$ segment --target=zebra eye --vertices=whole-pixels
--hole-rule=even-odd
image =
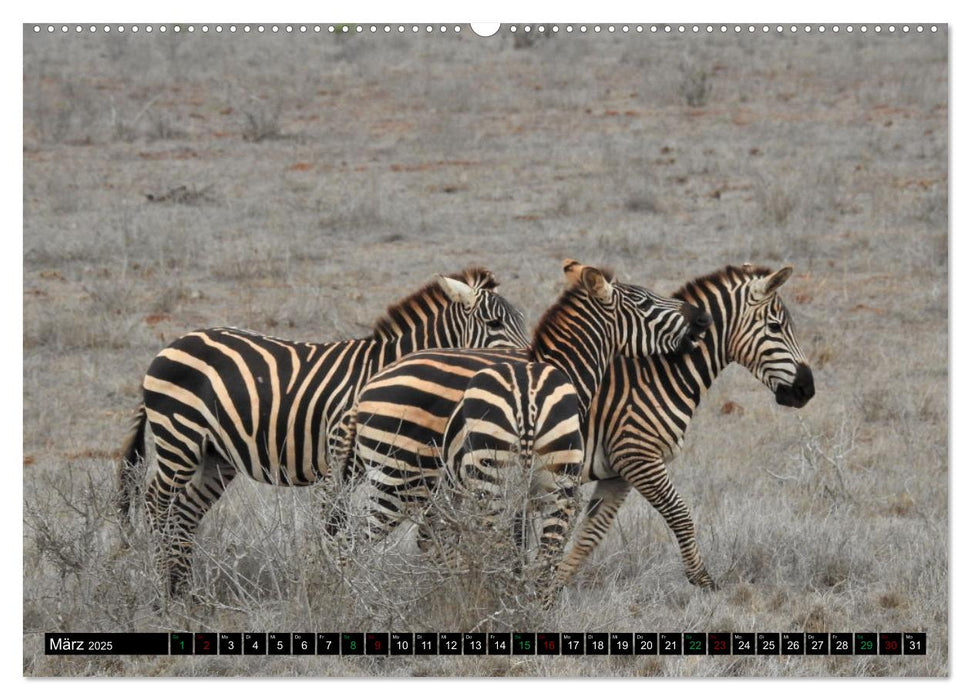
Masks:
[[[502,329],[504,325],[501,319],[495,318],[494,319],[490,319],[486,321],[487,327],[493,330],[497,330]]]
[[[774,322],[769,322],[768,327],[769,331],[775,333],[781,333],[782,327],[780,323]]]
[[[638,307],[643,310],[648,310],[654,305],[652,299],[646,298],[636,303]]]

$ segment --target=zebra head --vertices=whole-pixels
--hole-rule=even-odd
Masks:
[[[568,259],[564,264],[564,271],[571,286],[584,288],[589,296],[601,305],[608,313],[615,328],[619,354],[628,356],[645,358],[652,355],[689,352],[698,344],[711,322],[711,316],[703,310],[683,301],[661,296],[643,287],[616,282],[610,273]]]
[[[450,303],[445,312],[445,321],[458,347],[475,348],[521,348],[530,344],[523,313],[504,298],[494,291],[498,284],[491,272],[482,268],[468,268],[459,275],[440,275],[435,279]]]
[[[815,394],[812,371],[795,338],[791,317],[776,291],[791,277],[793,267],[786,266],[774,272],[746,264],[740,269],[747,278],[740,291],[738,298],[740,305],[738,322],[734,326],[735,330],[728,340],[730,357],[747,368],[774,393],[778,404],[798,408],[804,406]]]

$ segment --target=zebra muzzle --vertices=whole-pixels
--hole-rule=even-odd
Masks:
[[[684,336],[676,352],[679,354],[689,352],[695,348],[703,337],[705,333],[712,323],[712,317],[708,312],[698,307],[686,303],[682,305],[682,312],[686,319],[688,325]]]
[[[810,368],[804,364],[799,364],[793,383],[789,385],[779,385],[776,390],[776,400],[778,404],[789,407],[800,408],[806,405],[815,393],[813,374]]]

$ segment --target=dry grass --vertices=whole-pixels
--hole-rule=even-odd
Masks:
[[[59,36],[24,36],[24,674],[29,675],[117,675],[940,676],[948,674],[947,33],[901,36],[578,36],[496,41],[450,36]],[[816,375],[817,397],[799,413],[776,406],[766,390],[738,366],[726,372],[700,407],[672,476],[695,515],[702,553],[722,589],[706,595],[686,584],[672,536],[644,500],[632,495],[606,541],[550,612],[534,605],[526,578],[456,575],[433,566],[407,542],[383,555],[357,551],[370,565],[342,571],[322,533],[313,491],[268,488],[241,477],[204,522],[194,565],[199,603],[154,610],[160,599],[143,526],[123,549],[110,505],[114,456],[138,398],[139,380],[157,350],[196,327],[230,324],[299,339],[327,340],[365,334],[387,304],[439,272],[477,263],[495,270],[505,294],[535,319],[556,296],[563,257],[613,266],[619,277],[670,292],[687,279],[730,263],[794,264],[784,296]],[[482,625],[566,631],[737,630],[927,631],[927,657],[525,659],[59,658],[42,655],[43,631],[454,629]]]

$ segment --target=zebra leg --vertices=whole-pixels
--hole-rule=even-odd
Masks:
[[[630,491],[632,484],[621,478],[597,481],[594,491],[586,507],[585,515],[578,528],[573,546],[558,567],[557,578],[562,584],[566,584],[592,552],[603,540],[610,528],[620,508]]]
[[[314,498],[319,508],[319,512],[324,525],[324,534],[332,540],[342,536],[348,525],[348,508],[351,496],[362,479],[361,475],[346,469],[342,472],[337,470],[323,477],[321,481],[312,486]]]
[[[453,570],[459,565],[457,539],[459,535],[451,525],[451,521],[462,508],[464,500],[447,474],[444,479],[436,476],[428,481],[427,502],[417,523],[416,542],[420,551],[441,567]]]
[[[192,463],[187,456],[179,455],[161,446],[157,449],[159,468],[146,493],[146,511],[151,529],[157,537],[156,552],[158,567],[166,583],[168,595],[179,598],[187,591],[191,564],[192,538],[200,520],[219,497],[236,474],[235,469],[211,459],[201,458],[202,465]]]
[[[174,597],[180,596],[183,591],[178,589],[177,578],[172,575],[174,562],[178,559],[185,538],[180,535],[179,519],[176,515],[175,501],[184,491],[198,470],[198,464],[192,462],[189,457],[169,451],[157,441],[158,469],[146,490],[145,497],[146,506],[145,511],[150,531],[155,535],[155,547],[156,565],[165,583],[168,594]]]
[[[314,486],[314,492],[318,501],[326,535],[332,539],[341,537],[349,524],[348,509],[350,499],[355,489],[363,479],[362,475],[350,469],[342,469],[327,476],[323,482]]]
[[[690,583],[705,589],[715,589],[716,585],[704,566],[697,544],[695,527],[689,510],[669,478],[664,462],[655,464],[634,464],[630,468],[620,467],[617,471],[628,480],[641,493],[662,516],[677,539],[687,577]]]
[[[238,473],[230,464],[214,456],[209,456],[204,461],[201,478],[193,479],[175,499],[173,514],[177,520],[177,538],[170,553],[169,566],[170,590],[180,593],[187,590],[191,575],[191,558],[195,534],[202,519],[220,497]]]
[[[559,574],[558,562],[560,562],[574,512],[575,496],[577,485],[574,479],[562,476],[556,477],[557,489],[543,500],[550,500],[541,507],[542,520],[538,561],[541,567],[538,583],[544,608],[550,609],[565,582]]]
[[[383,472],[378,474],[372,473],[368,475],[366,524],[363,530],[363,539],[368,544],[385,539],[405,518],[403,500],[400,491],[400,485],[387,483],[383,476]]]
[[[373,462],[367,465],[366,474],[355,473],[351,478],[355,485],[363,481],[365,502],[364,506],[365,514],[362,528],[351,522],[346,512],[342,507],[330,517],[327,526],[334,527],[338,563],[341,568],[349,566],[355,558],[356,546],[368,547],[387,538],[390,533],[408,517],[408,510],[415,504],[419,509],[427,505],[429,490],[418,469],[417,476],[409,469],[399,470],[397,464],[378,464]]]
[[[320,498],[321,510],[325,524],[324,528],[327,535],[332,538],[337,537],[348,525],[347,502],[353,489],[360,483],[364,475],[364,467],[353,448],[356,435],[356,411],[346,411],[328,436],[326,465],[320,477],[324,484],[315,491]]]

